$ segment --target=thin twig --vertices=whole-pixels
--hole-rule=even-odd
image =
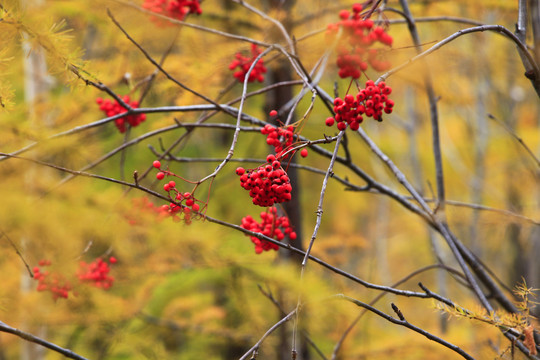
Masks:
[[[283,318],[275,324],[261,337],[257,343],[244,354],[239,360],[243,360],[247,359],[250,355],[256,354],[260,346],[267,337],[273,332],[285,323],[290,320],[293,315],[295,314],[296,310],[294,310],[288,314]]]
[[[464,35],[476,32],[484,32],[486,31],[495,32],[503,35],[512,41],[517,45],[519,52],[523,54],[528,59],[532,65],[532,71],[536,74],[540,74],[540,71],[537,64],[525,45],[510,31],[502,25],[484,25],[460,30],[441,41],[419,54],[400,65],[395,67],[379,77],[378,81],[384,81],[389,77],[411,65],[417,61],[438,50],[449,43]]]
[[[0,238],[4,236],[13,248],[25,266],[27,270],[30,277],[33,279],[34,275],[29,265],[24,258],[23,254],[22,254],[18,248],[8,235],[1,228],[0,231],[1,235]]]
[[[403,326],[420,334],[424,336],[430,340],[434,341],[452,350],[460,355],[464,358],[469,360],[473,360],[475,359],[461,348],[442,339],[434,335],[429,332],[418,327],[412,324],[407,321],[401,315],[401,319],[397,319],[371,306],[356,299],[350,297],[343,294],[339,294],[334,297],[341,298],[348,301],[369,311],[374,313],[379,316],[392,323]]]
[[[271,17],[262,11],[249,4],[243,0],[234,0],[232,1],[241,5],[266,20],[271,22],[278,27],[289,47],[291,54],[295,55],[295,48],[293,42],[283,24],[277,20]]]
[[[344,131],[340,131],[335,144],[334,151],[324,178],[321,189],[319,201],[316,212],[317,215],[316,222],[310,242],[306,251],[301,265],[300,280],[301,284],[303,280],[307,262],[313,245],[317,236],[322,220],[324,198],[329,177],[333,174],[333,168],[341,140],[343,137]],[[295,320],[293,330],[293,351],[295,351],[296,345],[295,341],[298,324],[298,319],[301,306],[301,292],[298,297]]]
[[[391,286],[395,288],[414,277],[426,271],[434,269],[443,269],[452,273],[453,274],[465,278],[459,271],[441,264],[435,264],[433,265],[429,265],[412,272],[404,277],[393,284]],[[339,351],[347,336],[349,334],[359,321],[369,310],[365,309],[363,310],[348,327],[344,332],[334,347],[331,358],[331,360],[335,360]],[[368,304],[373,307],[377,302],[387,295],[387,293],[380,293]]]
[[[71,350],[63,348],[53,343],[47,341],[34,335],[12,327],[0,321],[0,332],[10,333],[20,338],[25,340],[42,346],[63,355],[68,358],[79,360],[88,360],[88,359],[76,353]]]
[[[196,29],[205,32],[224,37],[228,38],[242,41],[252,43],[262,47],[269,47],[273,45],[267,43],[243,36],[225,32],[195,24],[190,23],[180,20],[169,17],[143,8],[138,4],[131,1],[115,0],[115,2],[130,6],[142,12],[147,14],[170,22],[171,23],[180,25]]]
[[[504,128],[507,133],[511,135],[514,139],[516,139],[532,158],[536,164],[540,167],[540,160],[536,157],[534,153],[525,143],[522,138],[517,135],[507,124],[502,121],[499,120],[494,116],[491,114],[487,114],[488,118],[493,120]]]
[[[237,114],[237,118],[236,127],[227,156],[223,159],[222,163],[219,164],[213,172],[205,177],[198,181],[198,183],[202,183],[207,180],[215,177],[232,157],[234,154],[235,147],[240,133],[240,124],[242,117],[245,98],[247,91],[247,86],[250,75],[256,65],[262,58],[264,56],[271,51],[274,50],[274,47],[269,47],[259,54],[253,61],[250,67],[245,76],[244,81],[242,95]]]

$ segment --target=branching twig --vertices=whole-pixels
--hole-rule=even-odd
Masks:
[[[285,323],[291,319],[294,314],[295,314],[296,310],[294,310],[288,314],[278,322],[271,327],[259,340],[256,344],[245,353],[239,360],[244,360],[255,353],[257,353],[260,346],[267,337],[273,332]]]
[[[510,31],[502,25],[483,25],[480,26],[464,29],[457,32],[437,43],[431,47],[400,65],[390,70],[379,77],[378,81],[383,81],[392,75],[404,69],[419,60],[436,51],[456,39],[464,35],[476,32],[480,32],[489,31],[499,33],[508,38],[516,44],[520,53],[532,64],[532,70],[536,76],[538,73],[540,79],[540,71],[537,64],[525,45]]]
[[[470,360],[474,360],[474,358],[459,347],[444,340],[434,335],[429,332],[418,327],[408,322],[401,313],[398,308],[394,304],[394,312],[397,308],[398,315],[401,314],[400,319],[397,319],[371,306],[356,299],[347,296],[342,294],[338,294],[335,298],[341,298],[370,311],[390,322],[399,325],[403,326],[420,334],[431,340],[436,342],[459,354],[464,358]]]

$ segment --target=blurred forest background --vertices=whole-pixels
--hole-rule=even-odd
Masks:
[[[300,298],[302,310],[265,339],[258,350],[258,359],[290,359],[293,340],[300,359],[422,359],[461,358],[457,353],[405,327],[398,326],[345,300],[340,294],[368,303],[383,294],[373,307],[398,319],[390,304],[397,305],[407,321],[457,346],[476,359],[536,358],[520,351],[505,337],[502,322],[515,320],[481,287],[497,310],[489,315],[482,307],[445,240],[425,221],[391,197],[372,189],[361,189],[367,183],[345,164],[336,163],[326,189],[321,224],[310,254],[369,283],[422,293],[418,283],[472,312],[466,315],[432,299],[408,297],[368,288],[311,261],[301,270],[302,258],[285,249],[255,254],[250,238],[238,230],[196,217],[189,223],[157,215],[155,209],[169,202],[139,189],[93,177],[73,175],[67,169],[132,183],[135,170],[141,185],[165,196],[151,163],[176,143],[162,165],[191,182],[209,176],[228,154],[237,118],[223,112],[166,110],[162,107],[210,104],[193,92],[222,104],[240,98],[243,88],[228,67],[238,51],[249,53],[251,40],[288,47],[277,24],[247,8],[252,6],[280,21],[294,40],[296,55],[309,72],[331,47],[325,39],[326,25],[338,22],[340,9],[351,9],[353,1],[253,1],[206,0],[200,3],[202,15],[190,14],[184,20],[196,28],[154,17],[139,1],[0,0],[0,6],[0,226],[0,321],[91,359],[239,359],[273,326],[295,309]],[[492,30],[463,35],[384,80],[393,88],[394,111],[379,122],[368,119],[360,126],[435,210],[438,190],[426,78],[431,78],[438,117],[446,200],[443,208],[450,230],[474,253],[507,297],[519,305],[527,298],[515,330],[526,335],[526,327],[538,328],[534,296],[522,288],[540,288],[540,119],[539,96],[527,75],[515,42]],[[258,220],[261,210],[239,185],[236,166],[253,167],[265,162],[270,150],[257,124],[241,123],[254,129],[241,131],[232,160],[215,177],[196,188],[207,216],[238,226],[247,214]],[[424,50],[465,28],[494,23],[516,32],[518,1],[420,1],[408,2]],[[310,148],[306,159],[296,155],[297,169],[292,204],[286,210],[299,236],[290,245],[306,250],[317,221],[317,205],[330,158]],[[284,121],[292,108],[285,104],[304,89],[287,58],[275,50],[264,57],[266,81],[247,84],[248,93],[287,79],[296,83],[246,98],[242,112],[262,121],[271,121],[268,112],[275,107]],[[409,199],[411,195],[362,137],[347,129],[346,145],[337,152],[378,182]],[[54,299],[51,291],[38,291],[33,268],[39,265],[60,283],[97,258],[106,260],[115,281],[109,289],[72,282],[68,297]],[[402,14],[404,1],[380,1],[371,18],[383,22],[394,41],[386,56],[394,68],[418,54]],[[162,109],[146,113],[146,121],[121,134],[112,122],[77,128],[106,118],[95,99],[111,98],[99,84],[121,96],[142,101],[140,107]],[[339,133],[323,123],[332,114],[318,96],[312,103],[310,89],[295,109],[295,120],[303,118],[301,136],[314,140]],[[62,355],[2,331],[0,335],[0,359],[60,359]],[[331,97],[346,95],[351,79],[339,79],[335,54],[331,54],[318,85]],[[540,58],[540,12],[537,1],[529,1],[525,40],[533,57]],[[179,124],[194,123],[211,114],[205,124],[229,124],[233,127],[186,128]],[[194,91],[187,90],[161,73],[148,57],[161,64],[169,75]],[[177,179],[177,187],[192,192],[194,185]],[[370,70],[367,74],[374,81],[383,73]],[[334,143],[316,145],[332,153]],[[141,47],[130,41],[115,22]]]

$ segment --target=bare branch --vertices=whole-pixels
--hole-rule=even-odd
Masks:
[[[22,339],[42,346],[63,355],[64,356],[71,359],[82,360],[88,360],[88,359],[76,353],[71,350],[63,348],[57,345],[31,334],[10,326],[1,321],[0,322],[0,332],[10,333]]]
[[[395,305],[393,306],[394,310],[397,309],[398,314],[402,314],[399,320],[371,306],[356,299],[347,296],[343,294],[338,294],[335,298],[341,298],[370,311],[390,322],[399,325],[403,326],[420,334],[424,336],[430,340],[434,341],[446,347],[462,356],[464,358],[470,360],[474,360],[474,358],[459,347],[448,342],[434,335],[429,332],[418,327],[406,321],[401,312]]]

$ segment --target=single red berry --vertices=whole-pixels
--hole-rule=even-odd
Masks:
[[[176,185],[175,181],[170,181],[168,184],[170,188],[174,188]]]
[[[109,261],[112,265],[113,264],[117,263],[117,259],[113,256],[112,255],[109,259]]]
[[[348,19],[350,15],[349,12],[350,11],[345,10],[341,10],[339,13],[339,17],[344,20]]]
[[[279,113],[275,110],[271,110],[269,114],[271,117],[277,116],[278,114]]]
[[[157,160],[153,162],[153,167],[154,167],[158,169],[162,168],[161,167],[161,165],[160,161]]]
[[[243,175],[245,173],[245,169],[242,167],[238,167],[236,170],[236,174],[239,176]]]
[[[166,174],[162,172],[158,172],[156,175],[156,177],[159,181],[160,180],[164,179],[165,175]]]
[[[193,211],[197,211],[198,212],[200,208],[199,204],[195,203],[192,205],[192,209]]]
[[[325,124],[328,126],[333,126],[333,125],[335,121],[336,120],[332,117],[329,117],[325,120]]]
[[[304,148],[304,149],[301,150],[300,155],[305,158],[306,157],[308,156],[308,150]]]

